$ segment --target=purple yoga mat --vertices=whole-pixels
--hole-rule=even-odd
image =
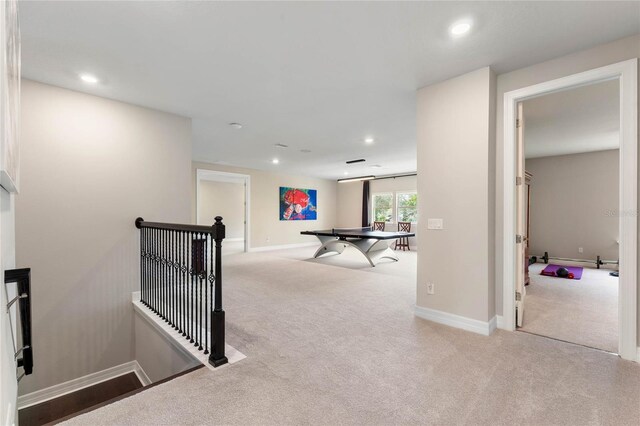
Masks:
[[[541,273],[541,275],[557,277],[556,272],[559,268],[563,267],[567,269],[569,272],[574,274],[574,280],[580,280],[583,272],[583,268],[581,267],[564,266],[562,265],[549,264]]]

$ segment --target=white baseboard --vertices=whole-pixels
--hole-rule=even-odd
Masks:
[[[148,376],[141,366],[137,361],[132,361],[135,363],[136,367],[134,371],[134,372],[143,386],[147,386],[153,383],[152,382],[152,381]]]
[[[135,360],[94,373],[93,373],[65,382],[18,397],[17,406],[21,409],[48,401],[73,392],[98,384],[132,372],[134,372],[144,387],[152,383],[137,361]]]
[[[308,247],[315,246],[319,246],[319,242],[311,242],[307,243],[288,244],[284,245],[276,245],[257,247],[251,247],[248,252],[260,252],[276,250],[290,249]]]
[[[503,316],[501,315],[497,315],[495,316],[496,320],[496,325],[498,329],[505,329],[505,321]]]
[[[414,308],[415,315],[421,318],[438,323],[476,333],[487,336],[491,334],[496,329],[496,316],[489,321],[485,322],[445,312],[419,306],[415,305]]]
[[[488,335],[492,334],[496,329],[497,327],[497,316],[495,316],[491,318],[491,319],[488,323]]]

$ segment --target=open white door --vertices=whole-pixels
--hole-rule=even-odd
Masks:
[[[516,148],[516,221],[516,297],[516,323],[517,327],[521,327],[523,323],[526,291],[525,284],[525,262],[529,261],[525,257],[525,220],[525,176],[524,153],[524,128],[523,103],[519,102],[517,105],[516,135],[517,133]]]

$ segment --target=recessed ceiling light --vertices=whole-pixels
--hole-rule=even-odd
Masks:
[[[235,129],[242,129],[242,124],[234,122],[228,124]]]
[[[99,80],[95,76],[88,74],[81,74],[80,77],[83,81],[89,83],[94,84],[98,82]]]
[[[272,161],[273,164],[278,164],[279,162],[280,161],[276,158],[275,157]]]
[[[463,21],[459,21],[455,23],[449,28],[450,34],[457,37],[457,36],[461,36],[469,32],[471,28],[471,22],[467,20]]]
[[[344,173],[345,177],[347,175],[349,175],[349,173],[350,172],[346,171]]]
[[[365,143],[370,144],[374,142],[374,138],[370,137],[368,137],[364,139]]]

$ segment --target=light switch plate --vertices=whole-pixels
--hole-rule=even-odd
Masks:
[[[443,223],[443,219],[435,218],[429,218],[428,221],[427,226],[429,230],[440,230],[444,229]]]

